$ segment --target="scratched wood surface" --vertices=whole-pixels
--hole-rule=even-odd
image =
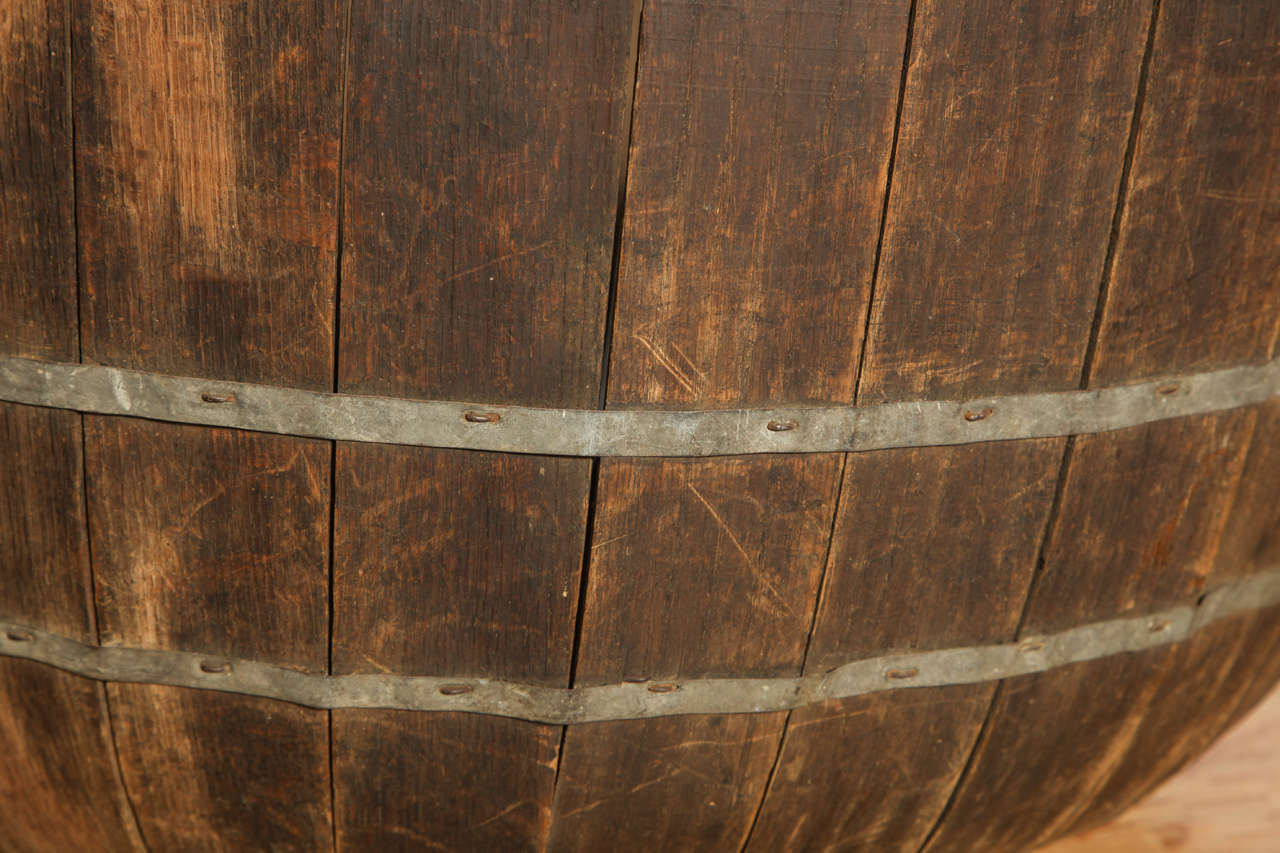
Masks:
[[[69,20],[65,3],[52,1],[0,4],[0,244],[0,354],[75,361],[78,357],[70,95]],[[0,669],[0,846],[17,851],[52,849],[140,850],[140,842],[114,757],[103,686],[34,664],[5,658]],[[84,509],[81,417],[76,413],[0,403],[0,619],[50,629],[84,642],[96,642]]]
[[[906,25],[904,2],[773,4],[748,0],[711,6],[685,2],[648,2],[642,18],[633,132],[607,394],[608,408],[746,405],[781,399],[797,402],[851,402],[882,200]],[[798,674],[835,508],[841,458],[834,456],[600,463],[576,686],[630,678],[669,679],[737,673],[774,676]],[[684,717],[570,727],[560,767],[551,837],[556,850],[732,849],[742,845],[768,778],[785,714],[746,717]],[[699,803],[698,809],[672,808],[674,803]]]
[[[338,4],[99,2],[75,3],[76,157],[84,360],[173,373],[329,389],[332,378],[341,26]],[[323,674],[327,666],[329,447],[323,442],[105,418],[88,418],[86,448],[94,565],[103,642],[253,657]],[[146,842],[155,849],[326,848],[331,840],[326,713],[249,698],[137,685],[114,685],[108,690],[122,769]]]
[[[548,6],[500,0],[446,4],[392,3],[353,6],[344,161],[342,297],[337,389],[352,392],[587,408],[597,406],[617,206],[626,155],[638,4],[604,0]],[[591,481],[592,461],[351,444],[338,448],[336,481],[334,671],[487,676],[568,687]],[[554,726],[468,715],[420,715],[345,710],[334,714],[337,843],[343,847],[416,850],[428,842],[452,849],[539,849],[545,845],[562,730]]]
[[[1280,293],[1268,279],[1276,232],[1252,192],[1272,186],[1275,137],[1263,107],[1266,84],[1231,85],[1240,76],[1251,82],[1264,61],[1278,69],[1274,43],[1280,21],[1274,11],[1254,4],[1161,3],[1151,48],[1150,70],[1109,283],[1089,383],[1267,358],[1273,349]],[[1012,681],[1001,689],[967,775],[928,850],[1013,849],[1046,842],[1074,825],[1083,827],[1115,813],[1222,729],[1221,709],[1241,703],[1240,685],[1223,676],[1235,661],[1256,674],[1270,655],[1273,622],[1242,616],[1184,645]],[[1045,564],[1034,586],[1023,628],[1024,634],[1064,627],[1086,612],[1094,619],[1188,599],[1229,574],[1250,572],[1237,549],[1226,564],[1216,559],[1252,442],[1274,442],[1274,424],[1255,409],[1073,440],[1059,516]],[[1166,330],[1177,323],[1176,346],[1134,343],[1135,328]],[[1213,281],[1213,309],[1199,310],[1197,272]],[[1150,257],[1169,267],[1153,289]],[[1210,242],[1226,258],[1221,266],[1205,254]],[[1185,157],[1170,156],[1169,136],[1177,137]],[[1219,228],[1237,227],[1243,235],[1218,238]]]
[[[1099,386],[1275,358],[1280,327],[1280,122],[1280,8],[1258,0],[801,1],[414,2],[46,0],[0,7],[0,352],[208,377],[358,393],[591,408],[863,403]],[[254,658],[310,672],[480,675],[559,687],[645,681],[661,692],[690,677],[815,675],[860,656],[1009,640],[1180,603],[1280,561],[1280,403],[1095,436],[840,455],[599,461],[324,442],[0,404],[0,617],[95,642]],[[664,718],[558,727],[480,715],[310,710],[268,700],[153,686],[96,684],[23,661],[0,662],[0,849],[1017,850],[1110,821],[1249,711],[1280,674],[1280,607],[1216,622],[1185,643],[998,683],[899,691],[778,713]]]
[[[868,402],[1076,388],[1086,348],[1129,126],[1147,20],[1142,4],[1020,3],[1012,10],[985,3],[959,5],[923,2],[916,5],[897,144],[858,400]],[[847,461],[841,507],[805,670],[815,674],[882,649],[916,650],[1011,640],[1015,635],[1050,510],[1066,442],[1054,440],[851,455]],[[978,737],[994,688],[990,684],[855,698],[793,712],[777,767],[752,837],[752,850],[838,846],[850,850],[918,850],[942,812]],[[842,773],[829,759],[833,748],[863,755],[875,742],[877,774]]]

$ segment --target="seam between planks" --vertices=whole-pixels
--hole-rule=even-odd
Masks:
[[[78,210],[79,194],[75,97],[74,10],[72,0],[66,0],[64,5],[65,23],[64,55],[66,59],[67,95],[66,107],[70,142],[71,219],[74,248],[72,262],[75,291],[75,357],[78,364],[84,360],[82,259]],[[82,519],[84,530],[89,585],[87,608],[91,623],[90,629],[99,644],[101,640],[89,505],[89,477],[87,443],[87,414],[79,412]],[[107,684],[97,684],[100,706],[110,744],[112,773],[133,829],[134,840],[146,852],[152,850],[138,817],[134,798],[125,780]]]
[[[908,10],[904,36],[903,54],[893,128],[885,176],[885,185],[864,320],[853,392],[854,405],[860,402],[861,381],[865,367],[886,228],[890,205],[896,159],[910,65],[912,40],[916,16],[917,0],[911,0]],[[804,673],[821,605],[825,594],[830,562],[843,494],[848,452],[842,455],[836,496],[823,566],[802,656],[800,672]],[[750,842],[770,794],[777,770],[786,747],[791,715],[789,710],[783,722],[776,753],[747,833],[738,852],[743,853],[750,847]]]
[[[1089,386],[1110,294],[1110,287],[1123,217],[1129,190],[1154,46],[1161,0],[1152,0],[1150,18],[1140,66],[1128,136],[1117,189],[1117,193],[1090,331],[1082,361],[1079,385],[1080,393],[1085,393]],[[952,788],[944,805],[918,848],[918,853],[926,853],[945,824],[985,749],[1004,689],[1004,682],[998,682],[992,693],[987,710],[964,765]],[[1075,434],[1067,438],[1055,488],[1055,492],[1041,541],[1034,570],[1026,591],[1015,637],[1022,636],[1043,571],[1046,554],[1057,529],[1058,517],[1075,447]]]

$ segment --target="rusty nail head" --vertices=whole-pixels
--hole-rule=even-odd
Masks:
[[[229,672],[231,668],[229,663],[225,662],[204,661],[200,663],[200,670],[205,673],[212,674],[220,674]]]
[[[1156,392],[1161,395],[1171,395],[1177,393],[1181,387],[1180,383],[1176,382],[1171,382],[1157,387]]]
[[[648,691],[654,693],[667,693],[674,692],[679,689],[679,685],[672,683],[656,683],[648,686]]]
[[[907,668],[903,669],[893,669],[886,672],[886,677],[890,679],[899,680],[905,680],[915,678],[919,673],[918,668]]]
[[[494,423],[500,421],[500,415],[496,413],[484,412],[466,411],[463,416],[466,421],[470,423]]]
[[[964,420],[968,422],[975,422],[983,420],[988,417],[993,413],[993,409],[989,408],[985,408],[979,412],[967,410],[963,413]]]
[[[227,392],[221,393],[207,391],[201,393],[200,397],[203,402],[216,404],[225,403],[232,403],[236,402],[236,397],[234,393]]]
[[[794,420],[777,420],[773,421],[769,421],[766,428],[770,431],[777,432],[783,432],[793,430],[798,426],[798,422]]]
[[[474,688],[472,685],[464,684],[448,684],[441,687],[439,691],[442,695],[450,696],[466,694],[473,692]]]
[[[1020,651],[1027,653],[1037,652],[1043,649],[1045,645],[1043,641],[1033,640],[1031,641],[1027,641],[1021,644]]]
[[[633,676],[625,676],[622,680],[626,683],[644,683],[650,680],[648,676]]]
[[[12,630],[7,632],[6,631],[6,636],[10,641],[17,642],[32,642],[35,638],[33,633],[26,631]]]

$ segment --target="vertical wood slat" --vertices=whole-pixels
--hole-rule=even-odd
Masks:
[[[851,402],[873,260],[901,66],[906,2],[768,4],[749,0],[712,6],[650,0],[644,8],[607,406],[724,407],[768,402]],[[798,674],[834,509],[841,457],[831,456],[701,460],[602,461],[575,685],[735,674],[775,676]],[[783,714],[681,718],[577,725],[568,730],[558,779],[551,840],[553,849],[671,849],[741,845],[775,756]]]
[[[1168,371],[1203,369],[1269,357],[1280,309],[1265,247],[1276,245],[1275,219],[1266,214],[1267,199],[1274,199],[1276,133],[1266,130],[1271,98],[1263,89],[1276,60],[1277,14],[1261,5],[1244,3],[1198,4],[1166,0],[1160,4],[1142,123],[1139,131],[1091,380],[1098,384]],[[997,702],[983,743],[931,850],[961,849],[977,844],[999,850],[1043,842],[1075,824],[1084,826],[1120,809],[1223,727],[1221,709],[1248,704],[1232,673],[1258,672],[1275,638],[1273,613],[1219,624],[1181,646],[1012,681]],[[1248,505],[1235,500],[1244,521],[1231,520],[1233,483],[1274,503],[1274,470],[1246,447],[1266,441],[1276,425],[1263,408],[1077,439],[1064,494],[1060,537],[1075,539],[1073,553],[1048,560],[1027,612],[1026,630],[1046,630],[1084,611],[1095,617],[1160,607],[1235,575],[1257,571],[1232,537],[1247,538]],[[1131,552],[1127,565],[1088,545],[1099,535]],[[997,808],[1014,791],[1033,806],[1011,811]],[[1197,279],[1221,277],[1220,286],[1201,292]],[[1074,739],[1082,729],[1093,733],[1088,743]],[[1209,246],[1226,246],[1224,253],[1205,256]],[[1030,755],[1043,755],[1042,762],[1013,762]],[[1186,701],[1201,712],[1187,718]],[[1128,478],[1116,489],[1116,469]],[[1117,517],[1138,526],[1115,527]],[[1212,306],[1196,294],[1213,293]]]
[[[341,21],[337,2],[212,4],[75,0],[77,162],[84,356],[86,360],[150,370],[323,389],[331,388]],[[324,673],[327,661],[329,452],[323,442],[93,416],[86,427],[91,533],[103,639],[107,642],[245,656]],[[236,848],[267,840],[272,844],[313,849],[328,847],[331,835],[326,714],[258,699],[139,685],[113,685],[109,690],[123,770],[147,842],[159,849]]]
[[[638,10],[637,3],[531,4],[502,0],[447,4],[389,3],[354,6],[346,141],[339,391],[591,408],[597,404],[618,194],[626,155]],[[334,671],[487,676],[568,687],[592,462],[588,460],[352,445],[339,445],[336,481]],[[332,717],[338,846],[414,849],[427,842],[459,849],[537,849],[544,846],[562,728],[477,715],[420,715],[383,711],[338,711]]]
[[[1142,3],[946,4],[924,1],[917,4],[877,283],[859,385],[859,403],[1069,389],[1079,383],[1122,164],[1147,19]],[[805,671],[811,674],[882,649],[917,650],[1010,640],[1015,633],[1048,519],[1065,444],[1060,438],[959,448],[903,450],[849,456],[829,566]],[[846,699],[793,712],[774,779],[752,836],[752,849],[836,845],[843,849],[916,850],[943,809],[983,725],[993,687],[969,685]],[[852,774],[830,761],[831,754],[861,755],[877,772]],[[830,807],[813,811],[818,797]]]
[[[70,88],[69,23],[64,2],[6,3],[0,10],[0,222],[0,353],[72,361],[78,357]],[[139,849],[141,844],[115,761],[103,686],[28,661],[0,660],[0,839],[14,849]],[[4,496],[0,522],[0,618],[45,628],[87,643],[96,641],[84,512],[81,417],[71,412],[0,403],[0,493]]]

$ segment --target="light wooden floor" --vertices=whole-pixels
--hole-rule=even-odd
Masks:
[[[1039,853],[1280,853],[1280,690],[1276,691],[1206,753],[1115,822],[1086,834],[1044,847]]]

